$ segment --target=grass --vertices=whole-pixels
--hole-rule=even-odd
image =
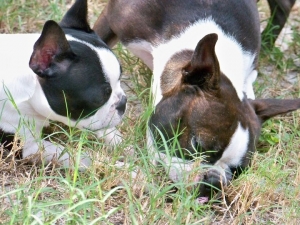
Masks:
[[[172,224],[300,224],[300,155],[299,148],[300,144],[299,111],[275,118],[265,123],[259,143],[250,169],[243,174],[223,191],[230,201],[220,200],[218,204],[199,205],[195,203],[187,185],[183,183],[171,184],[165,175],[152,166],[146,147],[146,122],[151,112],[149,93],[151,73],[142,63],[119,44],[114,50],[121,62],[124,73],[122,80],[129,99],[126,117],[119,127],[125,141],[123,145],[113,149],[94,137],[93,133],[80,131],[60,124],[52,124],[47,134],[55,141],[65,145],[67,150],[74,156],[74,169],[59,169],[52,165],[37,166],[28,164],[28,160],[16,158],[19,147],[16,142],[13,152],[0,158],[0,224]],[[255,86],[257,97],[299,97],[300,51],[300,37],[298,33],[300,26],[299,8],[292,13],[289,26],[293,29],[293,39],[283,51],[280,46],[268,51],[260,60],[260,74]],[[0,33],[39,32],[45,20],[52,19],[58,21],[71,4],[69,0],[28,1],[20,0],[0,0]],[[92,167],[83,172],[78,169],[78,154],[81,150],[93,155],[94,162]],[[89,0],[90,21],[94,22],[107,1]],[[262,3],[258,6],[263,20],[267,13],[266,6]],[[122,157],[127,166],[116,165],[116,161]],[[124,153],[124,149],[134,150],[134,156],[129,152]],[[138,174],[134,180],[131,175],[132,170]],[[2,148],[0,154],[5,154]]]

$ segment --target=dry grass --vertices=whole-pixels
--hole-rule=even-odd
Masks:
[[[120,126],[126,143],[113,151],[99,140],[95,139],[92,134],[72,130],[71,136],[69,129],[59,125],[52,125],[49,133],[56,132],[55,139],[64,143],[69,150],[74,153],[82,148],[92,154],[95,160],[94,165],[85,172],[80,172],[76,169],[61,170],[52,165],[37,166],[28,164],[28,160],[18,158],[18,143],[14,143],[13,152],[5,152],[1,147],[0,170],[0,224],[163,224],[300,224],[300,151],[299,111],[272,120],[266,123],[250,169],[226,188],[219,203],[200,206],[195,203],[185,184],[176,184],[177,191],[164,175],[150,165],[145,144],[145,122],[151,109],[147,107],[149,100],[150,72],[139,60],[129,54],[120,44],[115,50],[122,64],[124,72],[123,85],[129,97],[129,107],[126,118]],[[300,12],[299,6],[292,11],[291,19],[287,27],[292,29],[292,40],[283,51],[275,49],[260,59],[260,76],[256,84],[256,95],[263,97],[300,97],[300,63],[299,59],[300,51]],[[39,32],[44,21],[51,18],[58,21],[72,2],[68,0],[30,1],[20,0],[0,0],[0,33]],[[89,0],[90,19],[93,23],[105,4],[105,0]],[[265,3],[259,6],[262,18],[268,14]],[[124,154],[123,149],[129,146],[135,150],[135,155]],[[116,160],[122,157],[127,164],[127,167],[116,165]],[[138,173],[136,180],[131,178],[132,169]],[[146,188],[148,193],[143,192]]]

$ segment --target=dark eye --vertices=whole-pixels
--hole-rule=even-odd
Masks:
[[[104,93],[105,97],[108,97],[106,98],[110,97],[112,90],[110,86],[106,87],[105,86]]]

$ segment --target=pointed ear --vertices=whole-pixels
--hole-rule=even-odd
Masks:
[[[49,77],[54,73],[51,69],[54,63],[59,63],[63,64],[64,59],[68,58],[69,56],[73,55],[68,42],[63,31],[56,22],[50,20],[45,23],[43,30],[41,35],[34,45],[34,49],[30,59],[29,66],[35,73],[41,77]],[[64,64],[60,66],[65,66]]]
[[[60,26],[64,28],[71,28],[75,29],[82,30],[89,33],[92,32],[92,29],[91,29],[87,20],[88,13],[87,12],[88,8],[87,4],[87,0],[76,0],[76,1],[72,6],[67,12],[60,23]]]
[[[300,108],[300,100],[299,98],[297,99],[261,99],[251,100],[249,99],[257,115],[261,120],[263,122],[275,116],[293,111],[294,111]]]
[[[189,64],[185,66],[182,70],[183,82],[195,85],[209,87],[207,88],[218,89],[219,87],[220,72],[219,63],[217,57],[215,53],[215,46],[218,38],[217,34],[209,34],[202,38],[197,45],[191,60]]]

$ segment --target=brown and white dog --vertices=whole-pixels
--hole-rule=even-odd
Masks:
[[[155,109],[149,121],[149,151],[155,150],[155,159],[158,164],[164,165],[169,176],[174,181],[182,180],[184,172],[192,169],[191,165],[195,156],[204,156],[207,165],[211,165],[202,177],[198,189],[201,202],[206,202],[210,196],[212,187],[220,189],[222,185],[227,185],[234,175],[250,165],[251,156],[255,149],[255,145],[260,134],[262,123],[271,117],[300,108],[300,99],[290,100],[268,99],[255,99],[252,84],[255,80],[257,75],[257,64],[260,47],[260,23],[256,4],[256,0],[186,0],[110,0],[94,26],[94,30],[111,47],[119,40],[133,53],[144,61],[149,68],[153,70],[153,80],[152,91],[154,98]]]

